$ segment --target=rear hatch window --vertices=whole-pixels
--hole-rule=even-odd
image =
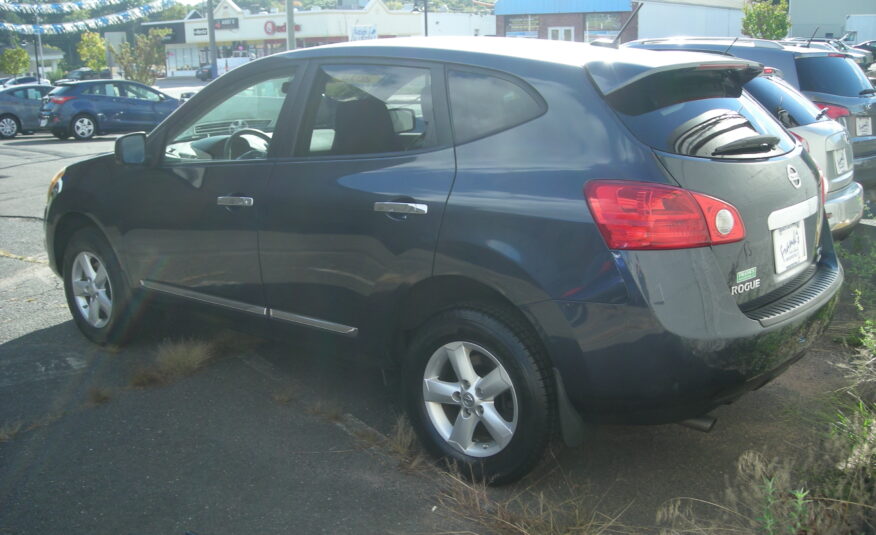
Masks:
[[[826,121],[831,120],[826,114],[822,114],[818,108],[809,100],[786,82],[778,78],[772,77],[759,77],[745,84],[745,89],[750,93],[776,118],[787,128],[791,128],[808,125],[821,120]]]
[[[799,57],[795,59],[801,90],[851,97],[856,97],[872,93],[873,87],[862,70],[849,58],[838,56],[819,56],[815,57]]]
[[[72,86],[68,85],[60,85],[51,90],[48,94],[48,96],[59,96],[64,94],[72,90]]]
[[[688,68],[657,73],[647,78],[647,83],[640,82],[628,85],[608,95],[607,99],[631,132],[647,145],[659,150],[687,156],[740,159],[769,157],[786,153],[794,149],[794,142],[775,121],[754,101],[742,93],[742,84],[748,80],[736,69],[719,70]]]

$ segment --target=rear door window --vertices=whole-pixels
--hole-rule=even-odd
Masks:
[[[433,105],[432,71],[428,68],[382,65],[343,65],[330,64],[322,66],[311,91],[299,153],[305,156],[331,156],[376,154],[420,150],[437,146],[439,139]]]
[[[522,83],[490,73],[474,71],[450,70],[448,78],[449,96],[455,143],[461,144],[511,128],[542,115],[546,110],[546,104],[535,91]]]
[[[819,119],[820,110],[808,99],[784,81],[773,77],[758,77],[744,85],[745,89],[755,97],[763,106],[787,128],[807,125],[822,120],[831,120],[825,115]]]
[[[671,153],[700,157],[728,159],[765,158],[787,153],[795,147],[795,143],[776,120],[753,99],[742,91],[742,84],[747,81],[737,71],[718,69],[678,69],[653,74],[610,93],[606,98],[630,131],[643,142],[655,149]]]
[[[818,57],[803,57],[795,59],[801,89],[807,91],[853,97],[861,96],[865,90],[874,88],[862,70],[850,58],[835,56],[820,56]]]

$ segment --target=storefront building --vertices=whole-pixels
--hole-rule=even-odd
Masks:
[[[643,2],[627,0],[497,0],[495,10],[497,22],[496,34],[506,36],[587,42],[597,39],[615,39],[619,31],[637,4],[642,3],[643,7],[621,36],[620,41],[625,42],[642,38],[655,38],[679,35],[698,36],[741,36],[741,28],[743,0],[650,0]]]
[[[389,10],[382,0],[371,0],[361,9],[344,9],[295,11],[295,34],[297,47],[307,47],[353,40],[424,35],[424,19],[422,13],[409,10]],[[242,9],[231,0],[222,0],[214,10],[215,35],[221,72],[224,64],[239,63],[239,58],[254,59],[286,50],[287,32],[286,14],[282,12],[264,12],[254,14]],[[143,24],[146,27],[170,27],[179,24],[182,28],[182,38],[178,40],[175,33],[166,41],[167,76],[192,76],[200,65],[208,63],[209,36],[206,17],[193,11],[185,20]],[[495,31],[495,16],[461,13],[429,13],[429,35],[493,35]]]

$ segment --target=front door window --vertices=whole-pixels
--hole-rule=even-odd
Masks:
[[[210,108],[170,136],[170,140],[165,148],[165,163],[199,162],[221,160],[265,159],[292,79],[290,74],[261,81],[234,93]]]

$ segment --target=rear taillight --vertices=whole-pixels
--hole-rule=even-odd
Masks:
[[[51,97],[49,101],[55,104],[63,104],[68,101],[76,97],[71,96],[63,96],[59,97],[55,96],[57,97]]]
[[[807,141],[803,137],[796,133],[792,131],[789,132],[802,144],[804,149],[808,152],[810,151],[810,147]]]
[[[745,230],[741,217],[735,207],[716,198],[675,187],[642,182],[603,180],[593,180],[585,185],[585,195],[596,223],[610,249],[670,249],[691,248],[738,241],[745,238]]]
[[[845,107],[834,105],[818,102],[813,103],[821,109],[826,110],[826,114],[833,119],[837,119],[841,117],[849,116],[850,114],[849,110]]]

